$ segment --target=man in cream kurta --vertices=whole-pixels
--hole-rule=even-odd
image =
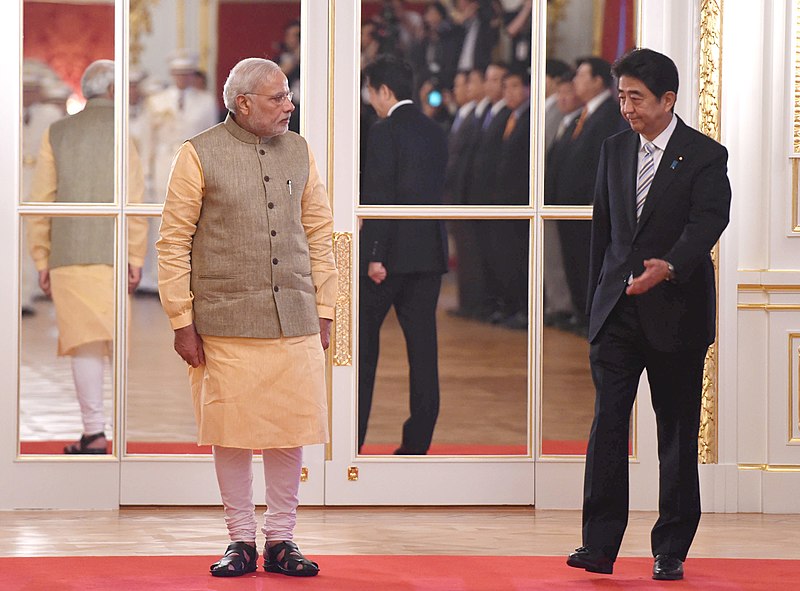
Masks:
[[[264,570],[295,576],[314,576],[319,566],[305,558],[293,542],[303,446],[328,441],[324,358],[335,303],[337,274],[332,255],[332,218],[328,199],[305,139],[287,130],[293,107],[286,77],[274,62],[250,57],[234,66],[225,84],[222,97],[230,113],[226,120],[183,143],[173,162],[157,247],[159,259],[159,289],[163,305],[175,332],[175,349],[188,364],[198,430],[198,444],[211,444],[231,543],[222,558],[210,567],[213,576],[238,576],[256,570],[256,523],[252,493],[252,450],[261,450],[264,462],[267,510],[263,529],[266,539]]]
[[[110,355],[115,328],[114,255],[114,224],[112,218],[96,216],[70,216],[52,217],[30,216],[26,222],[27,238],[42,290],[53,299],[58,329],[58,355],[71,357],[72,371],[83,424],[83,434],[78,442],[66,446],[64,452],[70,454],[106,454],[107,447],[103,398],[104,358]],[[88,100],[83,111],[53,123],[44,131],[31,185],[30,199],[37,202],[84,203],[110,203],[114,201],[114,62],[99,59],[88,66],[81,80],[82,92]],[[128,239],[128,292],[132,292],[138,284],[146,248],[146,219],[130,217]],[[144,189],[141,167],[135,148],[131,145],[129,166],[128,202],[141,202]]]

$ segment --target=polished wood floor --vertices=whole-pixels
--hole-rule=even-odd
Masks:
[[[437,315],[440,354],[441,408],[433,443],[476,445],[527,445],[529,425],[541,425],[542,438],[575,440],[587,437],[592,414],[593,392],[588,365],[588,346],[581,336],[545,327],[541,344],[530,339],[528,331],[510,329],[447,314],[457,306],[454,272],[445,277]],[[126,378],[125,429],[130,441],[194,442],[195,429],[185,365],[172,350],[172,333],[156,296],[132,297]],[[36,314],[22,319],[20,383],[20,433],[23,440],[62,440],[77,437],[81,429],[69,360],[55,356],[57,333],[52,303],[42,299],[35,304]],[[399,444],[401,426],[408,413],[408,367],[404,340],[395,316],[391,312],[382,331],[380,359],[367,443]],[[109,369],[105,384],[107,416],[112,416],[112,377]],[[541,408],[529,408],[529,392],[541,387]],[[534,348],[541,346],[540,357]]]
[[[480,508],[308,508],[300,507],[295,537],[304,552],[317,554],[564,555],[580,544],[580,513],[576,511],[537,511],[529,508],[484,507]],[[116,511],[77,512],[73,511],[26,511],[0,512],[0,556],[163,555],[216,555],[228,544],[221,508],[129,508]],[[772,558],[800,560],[800,545],[797,540],[800,529],[800,515],[705,514],[689,557]],[[649,531],[656,518],[655,513],[632,513],[620,556],[649,556]]]

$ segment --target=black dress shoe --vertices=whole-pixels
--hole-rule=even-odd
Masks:
[[[576,568],[582,568],[589,572],[604,574],[612,574],[613,570],[613,561],[605,555],[602,551],[593,549],[586,547],[580,547],[568,556],[567,561],[568,566]]]
[[[684,576],[683,561],[673,555],[665,554],[660,554],[655,557],[652,578],[656,580],[681,580]]]
[[[426,455],[428,450],[418,450],[401,445],[401,446],[394,450],[393,455]]]

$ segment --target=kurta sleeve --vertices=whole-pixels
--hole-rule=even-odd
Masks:
[[[147,250],[148,222],[149,218],[137,216],[128,216],[128,264],[139,268],[143,266]],[[132,140],[129,144],[128,175],[128,203],[142,203],[144,194],[144,180],[141,161],[135,144]]]
[[[204,183],[202,167],[197,153],[191,143],[185,142],[180,148],[173,160],[161,222],[159,239],[156,244],[158,255],[158,284],[161,301],[173,329],[181,328],[189,325],[193,322],[192,303],[193,296],[190,290],[191,268],[191,253],[193,240],[201,210],[204,190]]]
[[[32,181],[30,199],[37,202],[55,202],[57,193],[57,172],[53,150],[49,138],[49,127],[43,135]],[[26,221],[27,239],[30,253],[38,271],[44,270],[49,267],[49,258],[51,247],[50,229],[51,225],[49,217],[39,216],[29,216]]]
[[[319,318],[333,319],[337,294],[337,282],[338,274],[335,264],[332,249],[332,238],[333,226],[332,213],[326,189],[321,180],[316,166],[314,157],[309,146],[309,176],[301,201],[302,212],[301,221],[307,237],[312,271],[312,278],[316,291],[316,300]]]

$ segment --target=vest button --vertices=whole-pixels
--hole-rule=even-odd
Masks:
[[[268,204],[268,208],[271,209],[275,208],[274,207],[274,203],[273,202],[269,202]]]
[[[275,291],[273,292],[277,292],[279,291],[279,287],[277,286],[278,285],[274,286],[273,290]]]
[[[261,149],[260,148],[259,152],[261,155],[265,155],[265,150]]]
[[[277,258],[273,258],[272,263],[275,265],[277,265],[279,261],[278,260]]]
[[[270,232],[271,236],[276,236],[277,234],[278,233],[274,230],[273,230]]]
[[[270,180],[270,177],[268,176],[264,176],[264,180],[267,182],[271,181]]]

